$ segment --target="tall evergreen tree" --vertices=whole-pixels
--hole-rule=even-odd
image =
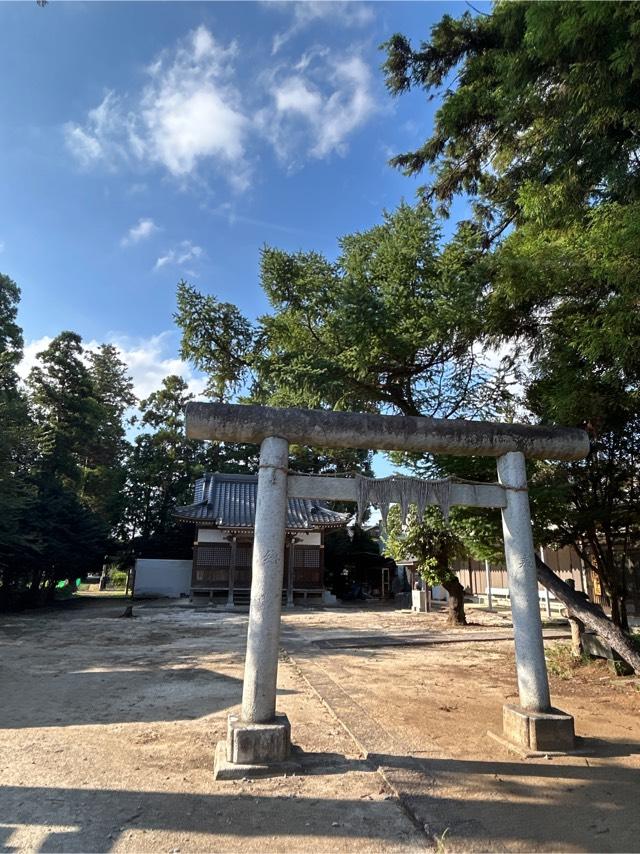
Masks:
[[[36,420],[40,468],[43,474],[49,474],[81,495],[84,489],[88,465],[87,448],[94,443],[98,434],[101,413],[90,372],[83,359],[82,338],[76,333],[67,331],[59,334],[43,352],[37,354],[38,363],[32,370],[27,380]]]
[[[135,439],[128,461],[125,525],[134,548],[139,553],[166,553],[172,549],[185,550],[192,535],[182,526],[178,526],[173,517],[173,509],[177,505],[190,503],[195,478],[203,472],[202,447],[185,439],[184,422],[186,404],[194,397],[188,391],[187,383],[179,376],[172,375],[164,379],[161,388],[140,403],[142,432]]]
[[[20,292],[16,283],[7,276],[0,274],[0,607],[8,604],[18,596],[24,582],[22,556],[36,554],[40,545],[38,538],[28,528],[27,521],[32,514],[35,495],[27,477],[34,448],[27,401],[19,386],[16,369],[22,357],[22,332],[16,321]]]
[[[598,574],[611,601],[613,620],[626,627],[626,566],[631,546],[639,544],[640,520],[637,509],[638,457],[636,453],[640,408],[638,235],[640,231],[640,160],[638,156],[640,77],[640,11],[637,4],[616,2],[496,2],[490,15],[445,17],[432,29],[430,38],[416,49],[399,33],[387,41],[386,82],[394,95],[416,87],[442,100],[430,138],[418,150],[399,155],[393,163],[411,174],[431,169],[424,193],[448,210],[455,194],[467,194],[474,205],[474,225],[493,254],[487,260],[487,287],[479,310],[482,342],[511,348],[511,362],[522,365],[523,403],[536,420],[585,426],[592,436],[592,452],[585,462],[534,467],[532,485],[541,487],[540,516],[547,524],[538,533],[543,541],[574,545]]]
[[[629,203],[638,200],[640,192],[640,164],[637,141],[640,123],[637,105],[640,98],[640,10],[634,2],[509,2],[498,0],[489,15],[466,12],[459,19],[446,15],[433,27],[429,38],[415,49],[403,34],[394,34],[383,47],[387,53],[385,65],[387,87],[394,96],[413,89],[423,89],[429,98],[441,97],[432,134],[417,150],[398,155],[392,162],[409,174],[418,174],[428,166],[432,174],[424,191],[448,211],[454,194],[467,194],[476,204],[476,215],[488,227],[487,238],[498,237],[510,223],[520,224],[532,218],[557,221],[585,213],[595,202]]]
[[[35,426],[36,454],[29,476],[36,495],[30,525],[42,544],[38,555],[26,562],[31,567],[30,597],[36,602],[41,591],[51,592],[56,581],[76,577],[100,564],[107,545],[108,528],[88,506],[85,496],[89,465],[87,450],[95,441],[98,434],[101,413],[90,372],[84,362],[81,337],[74,332],[62,332],[38,356],[39,363],[32,369],[27,382],[31,395]]]
[[[87,471],[83,493],[85,499],[111,531],[119,524],[124,507],[124,496],[123,491],[126,478],[125,462],[128,446],[126,438],[127,412],[137,402],[133,392],[133,385],[126,366],[119,356],[115,346],[107,343],[88,355],[89,371],[93,387],[93,395],[99,406],[97,429],[92,442],[88,442],[86,449],[86,461]]]

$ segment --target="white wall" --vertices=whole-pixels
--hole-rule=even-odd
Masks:
[[[321,532],[296,532],[295,535],[299,545],[321,545]]]
[[[197,538],[198,542],[224,542],[228,543],[229,531],[209,528],[199,528]]]
[[[192,560],[137,559],[135,566],[135,581],[134,596],[160,596],[174,598],[179,598],[181,594],[190,595],[191,586]]]
[[[438,601],[448,601],[449,595],[445,588],[440,585],[435,585],[437,586],[432,587],[431,596],[432,599]]]
[[[223,530],[208,528],[199,528],[197,536],[198,542],[229,542],[230,531]],[[321,532],[296,532],[295,536],[300,545],[321,545]],[[252,530],[247,533],[253,534]]]

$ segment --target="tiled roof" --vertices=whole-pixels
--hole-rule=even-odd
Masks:
[[[179,520],[192,522],[205,526],[233,529],[254,527],[257,490],[257,475],[245,475],[213,473],[205,475],[196,482],[194,492],[194,504],[176,508],[174,514]],[[305,499],[289,498],[286,527],[290,530],[316,530],[344,525],[350,514],[337,513],[329,509],[321,502]]]

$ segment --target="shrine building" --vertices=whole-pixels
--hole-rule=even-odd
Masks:
[[[258,475],[207,473],[195,482],[194,504],[176,508],[174,512],[179,521],[194,524],[196,528],[191,579],[191,597],[207,596],[211,601],[231,605],[247,605],[250,598],[254,528]],[[329,510],[322,501],[289,497],[286,524],[286,537],[282,597],[283,604],[322,602],[327,598],[324,585],[324,532],[344,526],[350,515]]]

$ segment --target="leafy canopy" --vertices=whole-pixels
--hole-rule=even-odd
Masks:
[[[236,309],[199,294],[185,283],[179,284],[177,321],[182,330],[182,354],[209,375],[211,389],[237,388],[244,383],[253,401],[271,405],[395,412],[411,415],[472,416],[489,411],[500,399],[496,383],[484,368],[473,342],[478,333],[479,306],[486,283],[486,272],[477,234],[470,228],[461,230],[452,242],[442,247],[440,229],[427,205],[402,205],[392,213],[385,213],[381,225],[341,238],[335,263],[314,251],[290,253],[266,246],[261,256],[261,282],[273,311],[261,317],[251,331]],[[233,327],[223,342],[215,330],[202,338],[203,319],[224,314]]]
[[[432,29],[430,39],[415,49],[404,35],[394,34],[383,46],[388,54],[384,66],[388,88],[394,94],[421,87],[430,97],[443,96],[432,134],[419,149],[399,155],[392,162],[410,175],[430,167],[435,175],[427,191],[447,211],[455,194],[467,194],[476,201],[476,213],[495,230],[488,237],[497,236],[508,223],[528,218],[549,224],[599,201],[631,202],[640,198],[640,161],[638,153],[640,122],[640,6],[636,3],[612,2],[510,2],[499,0],[489,16],[466,13],[457,19],[446,15]]]
[[[640,533],[637,492],[640,403],[638,238],[640,234],[640,7],[634,2],[500,2],[489,15],[445,17],[432,29],[430,39],[415,50],[403,35],[395,35],[385,44],[387,85],[394,95],[415,87],[442,98],[431,137],[416,151],[404,153],[393,162],[410,174],[431,169],[425,196],[437,200],[446,214],[455,195],[467,195],[474,204],[474,224],[483,230],[489,274],[482,307],[481,344],[506,347],[522,381],[521,409],[536,422],[584,425],[591,432],[592,451],[584,462],[532,466],[532,494],[539,541],[574,545],[598,573],[612,599],[613,618],[624,626],[625,564]]]

